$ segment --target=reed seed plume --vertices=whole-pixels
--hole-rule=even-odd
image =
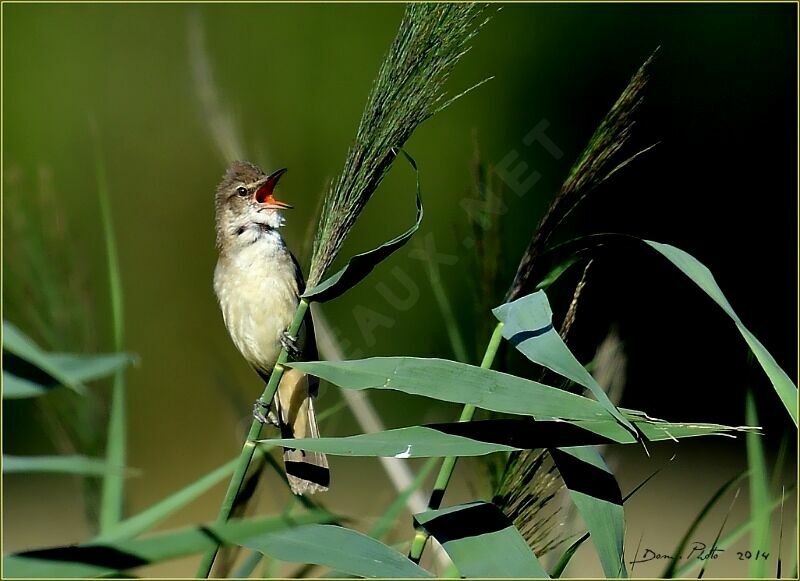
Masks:
[[[642,101],[649,67],[656,53],[654,52],[639,68],[592,136],[587,146],[571,169],[559,192],[542,218],[520,262],[517,272],[506,296],[507,302],[519,297],[527,287],[535,260],[543,250],[553,232],[584,198],[630,162],[653,147],[652,145],[619,162],[619,153],[629,140],[634,124],[634,116]]]
[[[540,557],[561,545],[567,539],[560,529],[562,505],[558,496],[565,488],[563,482],[552,460],[546,450],[539,449],[513,453],[508,462],[506,470],[494,497],[493,501],[515,525],[533,552]]]
[[[228,163],[240,159],[246,159],[240,129],[229,109],[223,103],[214,80],[213,72],[206,44],[205,33],[202,19],[199,13],[194,12],[189,16],[187,31],[188,52],[195,91],[204,120],[220,156]]]
[[[315,287],[336,257],[346,237],[366,203],[377,188],[397,155],[397,149],[402,147],[420,124],[453,101],[447,100],[444,86],[454,66],[469,49],[469,42],[487,20],[482,17],[484,6],[476,4],[412,3],[407,6],[396,37],[382,63],[368,99],[354,142],[348,152],[342,172],[332,182],[326,194],[314,244],[308,287]]]

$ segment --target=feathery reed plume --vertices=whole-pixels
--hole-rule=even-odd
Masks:
[[[564,341],[567,341],[569,333],[577,317],[577,310],[581,294],[586,285],[589,271],[594,260],[589,260],[584,268],[581,278],[573,292],[573,296],[561,326],[559,333]]]
[[[565,488],[563,482],[552,460],[546,450],[539,449],[513,453],[509,459],[506,469],[492,502],[512,521],[535,554],[540,557],[561,545],[567,539],[558,528],[561,521],[562,503],[554,501]]]
[[[189,18],[187,32],[188,52],[194,84],[195,91],[207,127],[212,136],[212,140],[222,158],[228,163],[240,159],[245,159],[243,143],[240,131],[235,119],[228,108],[223,104],[215,83],[212,69],[206,45],[204,27],[199,13],[193,12]]]
[[[506,295],[506,303],[520,297],[528,285],[535,260],[543,250],[551,235],[571,211],[590,193],[638,156],[651,149],[652,145],[619,162],[617,155],[629,139],[634,122],[634,115],[642,101],[642,96],[647,80],[647,72],[654,57],[655,51],[640,67],[592,136],[587,146],[571,169],[559,192],[542,218],[521,260],[515,277]]]
[[[308,287],[312,288],[318,284],[337,255],[347,234],[370,197],[378,187],[396,157],[396,148],[401,148],[420,124],[454,100],[445,100],[444,86],[453,67],[468,50],[468,44],[486,20],[480,21],[484,6],[473,4],[440,4],[414,3],[407,6],[397,36],[384,59],[370,94],[353,144],[349,150],[342,172],[332,182],[326,195],[314,244]]]
[[[591,374],[608,395],[610,400],[617,406],[620,401],[625,387],[626,379],[627,356],[625,352],[623,343],[615,326],[612,326],[607,335],[598,347],[594,357],[595,364]]]

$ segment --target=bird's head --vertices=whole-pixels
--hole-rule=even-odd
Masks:
[[[227,240],[232,240],[251,230],[256,231],[262,229],[274,230],[282,226],[284,221],[280,211],[293,208],[289,205],[274,198],[274,190],[281,177],[287,170],[281,169],[269,175],[253,164],[245,161],[235,161],[228,168],[216,191],[216,212],[217,244],[222,245]]]

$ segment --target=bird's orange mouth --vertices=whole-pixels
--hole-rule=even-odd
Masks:
[[[268,176],[265,180],[255,191],[254,200],[256,203],[267,209],[292,209],[293,206],[275,199],[273,193],[276,186],[282,175],[286,173],[287,169],[283,168]]]

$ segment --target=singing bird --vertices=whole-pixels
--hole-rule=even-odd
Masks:
[[[244,161],[236,161],[231,164],[216,190],[216,243],[219,255],[214,274],[214,287],[227,329],[237,349],[263,380],[268,381],[283,345],[294,358],[317,359],[312,320],[307,316],[297,337],[288,336],[288,330],[305,284],[299,264],[287,247],[280,233],[285,220],[281,212],[293,207],[274,198],[274,190],[285,169],[267,175],[255,165]],[[274,400],[276,410],[270,411],[270,402],[256,401],[254,416],[263,423],[269,420],[280,428],[282,438],[319,438],[313,403],[318,391],[318,379],[288,367],[283,375]],[[320,453],[284,448],[284,465],[291,489],[296,495],[328,490],[330,476],[326,456]]]

